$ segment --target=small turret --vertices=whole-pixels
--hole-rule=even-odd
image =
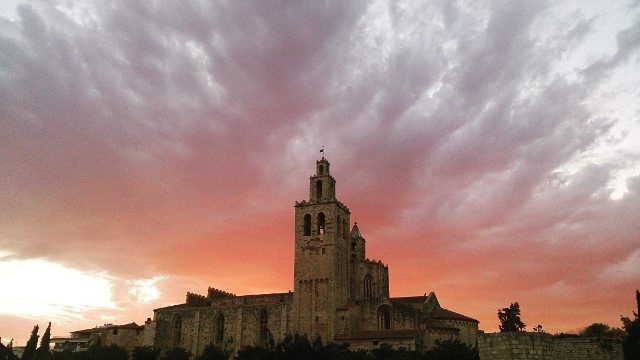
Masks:
[[[316,162],[316,174],[311,176],[310,179],[309,198],[311,203],[327,202],[335,200],[335,179],[330,174],[330,163],[324,157]]]

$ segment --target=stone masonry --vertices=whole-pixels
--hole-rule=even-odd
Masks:
[[[492,333],[488,334],[480,333],[478,337],[478,348],[481,360],[509,360],[516,359],[539,360],[623,360],[622,346],[619,340],[613,339],[581,338],[554,338],[551,334],[524,332],[510,332],[506,333]]]
[[[348,343],[354,349],[369,349],[385,343],[410,349],[429,349],[439,340],[454,338],[475,347],[478,321],[441,307],[434,292],[420,296],[392,298],[389,293],[389,267],[382,262],[368,259],[365,252],[366,242],[357,224],[350,225],[350,209],[336,198],[336,179],[331,175],[329,162],[323,158],[316,162],[315,174],[309,177],[309,198],[295,203],[294,246],[295,250],[293,292],[239,296],[210,287],[206,296],[187,292],[185,303],[154,310],[154,321],[145,327],[156,332],[152,335],[154,346],[165,351],[173,347],[182,347],[194,354],[200,354],[206,345],[212,344],[235,351],[245,346],[266,344],[271,339],[279,341],[289,334],[301,334],[313,339],[318,338],[325,342]]]

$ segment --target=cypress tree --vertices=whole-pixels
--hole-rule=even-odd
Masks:
[[[41,339],[40,347],[38,349],[38,353],[45,354],[49,353],[50,347],[50,339],[51,335],[50,332],[51,326],[51,322],[49,322],[47,327]]]
[[[27,360],[31,359],[35,356],[38,339],[39,338],[38,334],[39,326],[36,324],[33,329],[30,337],[25,347],[22,357],[23,360]]]

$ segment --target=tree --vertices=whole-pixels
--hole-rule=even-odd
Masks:
[[[279,359],[310,359],[315,357],[312,344],[306,336],[296,334],[292,336],[287,334],[281,343],[280,341],[275,347],[274,352],[274,356]]]
[[[14,353],[13,355],[12,347],[3,345],[0,341],[0,360],[17,360],[19,359]],[[11,346],[11,343],[7,344]]]
[[[435,347],[425,353],[425,359],[430,360],[479,360],[478,350],[457,340],[446,340],[441,342],[437,340]]]
[[[511,304],[508,308],[504,308],[498,311],[498,316],[500,323],[500,327],[499,325],[500,332],[508,332],[523,331],[527,325],[521,321],[520,314],[520,308],[518,302],[516,302]]]
[[[26,344],[22,357],[22,359],[27,360],[31,359],[35,356],[38,339],[39,338],[38,334],[39,326],[36,324],[33,329],[29,339]]]
[[[41,339],[40,346],[37,350],[39,357],[42,357],[48,354],[49,354],[50,349],[51,327],[51,322],[49,322],[47,327]]]
[[[165,353],[161,359],[164,360],[189,360],[190,358],[190,353],[185,349],[181,347],[176,347],[169,350]]]
[[[128,360],[129,356],[127,351],[123,348],[116,345],[103,346],[97,345],[93,345],[86,351],[81,352],[73,353],[73,360]]]
[[[153,347],[147,346],[143,346],[145,347],[135,347],[132,354],[132,360],[154,360],[158,359],[158,358],[160,351],[159,349],[154,349]]]
[[[600,338],[619,338],[624,336],[624,331],[618,328],[612,328],[606,324],[600,323],[593,323],[585,328],[579,332],[579,336],[583,337]]]
[[[230,356],[230,351],[223,349],[213,345],[207,345],[204,349],[202,354],[195,359],[198,360],[228,360]]]
[[[640,359],[640,293],[637,289],[636,292],[637,312],[633,312],[634,318],[632,319],[625,317],[620,317],[626,334],[622,342],[625,359]]]
[[[246,346],[237,352],[235,359],[238,360],[257,360],[268,359],[273,357],[272,351],[267,350],[263,347],[255,346]]]

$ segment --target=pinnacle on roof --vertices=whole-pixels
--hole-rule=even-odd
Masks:
[[[351,231],[350,236],[354,238],[362,238],[362,236],[360,232],[359,228],[357,224],[357,222],[355,222],[353,226]]]

